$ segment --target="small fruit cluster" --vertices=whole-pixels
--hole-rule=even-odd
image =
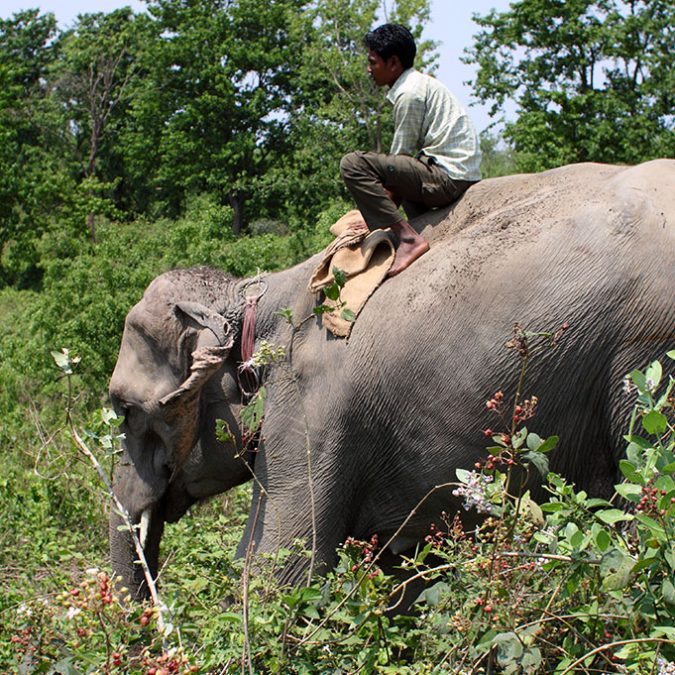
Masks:
[[[190,665],[187,657],[179,654],[174,649],[155,657],[148,655],[144,656],[142,662],[146,675],[191,675],[199,672],[199,668],[195,665]]]
[[[502,452],[501,454],[488,457],[484,462],[476,462],[474,465],[475,469],[479,471],[483,470],[492,471],[499,465],[510,467],[516,464],[516,460],[512,456],[510,452]]]
[[[433,548],[440,549],[442,548],[445,541],[449,535],[449,533],[437,528],[434,522],[430,526],[430,533],[425,537],[425,541],[427,544],[431,544]]]
[[[517,425],[526,420],[529,419],[535,415],[538,402],[538,396],[533,396],[529,399],[524,400],[521,404],[514,407],[513,423]]]
[[[495,611],[494,601],[480,597],[476,599],[475,603],[485,614],[490,615],[493,621],[498,621],[499,618]]]
[[[353,537],[349,537],[345,540],[344,547],[345,550],[355,562],[352,566],[351,571],[355,572],[361,567],[365,565],[369,565],[373,560],[377,549],[379,545],[379,539],[377,534],[373,534],[368,542],[357,539]],[[369,578],[373,578],[378,575],[380,570],[376,568],[369,574]]]
[[[99,583],[99,591],[98,596],[103,604],[106,605],[112,604],[113,600],[113,595],[110,586],[110,580],[106,572],[102,571],[97,574],[97,579]]]
[[[503,410],[503,404],[504,396],[503,391],[500,390],[495,393],[491,399],[487,400],[485,405],[488,410],[491,410],[499,414],[501,414]]]
[[[665,489],[660,490],[653,486],[643,486],[642,491],[642,496],[636,508],[638,511],[654,515],[665,516],[667,511],[663,508],[658,507],[661,500],[667,493]],[[675,504],[675,496],[671,500],[671,504]]]
[[[140,615],[139,623],[144,627],[148,626],[155,613],[154,609],[152,607],[148,607],[144,609],[144,610],[141,616]]]
[[[26,655],[34,653],[37,651],[37,647],[34,643],[33,631],[32,627],[25,627],[17,632],[17,633],[11,636],[10,641],[15,651],[21,655]]]

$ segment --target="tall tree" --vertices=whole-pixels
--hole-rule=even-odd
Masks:
[[[511,3],[509,11],[473,18],[483,29],[476,35],[466,60],[479,66],[474,89],[481,102],[492,102],[492,115],[497,117],[508,99],[516,102],[518,119],[506,123],[504,136],[513,143],[521,170],[536,170],[577,161],[625,162],[632,163],[660,156],[675,156],[674,112],[675,70],[672,55],[675,50],[675,4],[670,0],[521,0]]]
[[[188,3],[178,0],[156,0],[148,5],[154,28],[153,44],[146,52],[148,74],[136,94],[125,146],[137,175],[149,177],[168,214],[179,212],[190,193],[210,192],[232,206],[235,215],[233,229],[237,232],[244,226],[246,202],[256,178],[263,174],[275,155],[284,150],[286,120],[284,112],[297,86],[293,77],[299,55],[292,42],[291,24],[307,3],[303,0],[198,0]]]
[[[24,10],[5,20],[0,20],[0,284],[34,285],[40,281],[37,265],[39,242],[68,191],[68,165],[63,120],[59,110],[51,104],[48,96],[49,69],[58,56],[59,45],[56,21],[52,14],[41,15],[37,10]]]
[[[80,161],[84,189],[93,205],[97,193],[106,188],[106,178],[111,184],[115,176],[100,176],[99,164],[101,151],[114,125],[115,117],[120,118],[128,106],[134,78],[138,76],[138,56],[143,39],[142,27],[147,23],[144,16],[135,14],[127,7],[106,14],[102,13],[80,15],[76,26],[62,36],[62,54],[54,75],[54,89],[68,115],[75,138]],[[95,215],[90,208],[85,219],[93,241],[95,238]],[[109,153],[114,154],[114,149],[109,148]]]

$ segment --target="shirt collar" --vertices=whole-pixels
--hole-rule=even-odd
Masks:
[[[413,68],[409,68],[404,71],[401,74],[394,83],[387,94],[387,98],[390,102],[394,102],[399,91],[403,86],[405,82],[410,76],[412,74],[418,72]]]

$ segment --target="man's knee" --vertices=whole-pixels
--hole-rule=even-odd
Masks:
[[[340,162],[340,175],[344,181],[348,181],[358,175],[362,175],[365,165],[363,157],[363,153],[356,151],[343,156]]]

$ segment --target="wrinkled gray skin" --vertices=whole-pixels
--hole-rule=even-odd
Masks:
[[[316,558],[328,567],[335,562],[335,548],[349,536],[389,538],[431,487],[454,479],[457,467],[469,468],[486,453],[482,429],[499,425],[484,403],[498,388],[513,390],[520,365],[514,351],[503,348],[516,321],[529,330],[554,330],[566,321],[571,325],[558,347],[533,360],[523,394],[540,397],[539,414],[527,424],[541,435],[559,434],[562,442],[552,458],[552,467],[594,494],[608,494],[617,476],[616,466],[632,398],[622,391],[622,377],[673,348],[675,319],[675,161],[660,160],[632,168],[588,164],[575,165],[539,174],[487,180],[475,185],[453,208],[429,213],[414,223],[431,243],[431,250],[400,275],[386,281],[369,300],[347,340],[331,338],[315,318],[303,324],[292,345],[293,380],[284,366],[272,369],[267,379],[268,399],[259,452],[243,459],[236,456],[241,397],[234,377],[239,355],[245,282],[207,268],[169,272],[156,279],[129,314],[109,392],[117,412],[126,415],[124,453],[114,490],[139,528],[150,564],[156,573],[163,524],[179,519],[191,504],[255,477],[249,521],[238,551],[242,555],[252,536],[254,552],[270,552],[299,538],[315,544]],[[289,307],[297,321],[310,315],[318,300],[306,290],[317,257],[288,270],[264,277],[269,289],[259,302],[256,340],[289,346],[290,325],[274,312]],[[423,538],[440,511],[462,509],[450,489],[440,490],[424,503],[394,542],[393,552],[402,552]],[[136,592],[145,592],[129,536],[118,530],[119,517],[111,517],[111,551],[114,568]],[[237,436],[235,446],[218,442],[213,431],[217,418],[225,419]],[[298,581],[308,561],[297,559],[284,568],[284,581]],[[212,365],[202,368],[197,361],[210,352]]]

